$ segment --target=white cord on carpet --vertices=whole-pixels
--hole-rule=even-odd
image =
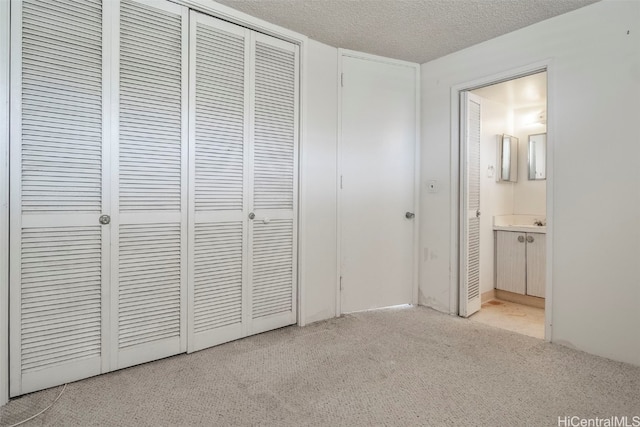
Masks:
[[[15,427],[23,424],[37,417],[45,412],[53,406],[58,400],[62,395],[66,388],[67,384],[65,382],[64,386],[58,395],[51,404],[36,414],[24,420],[14,424],[8,427]]]

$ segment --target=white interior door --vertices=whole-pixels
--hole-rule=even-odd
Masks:
[[[340,202],[341,206],[341,312],[349,312],[415,302],[413,294],[414,242],[414,220],[406,216],[406,212],[413,213],[415,204],[414,196],[416,131],[416,68],[412,66],[343,56],[341,176]]]
[[[461,92],[462,118],[461,134],[465,139],[465,148],[462,161],[464,175],[462,192],[463,218],[461,226],[461,233],[463,239],[461,259],[460,316],[467,317],[480,310],[481,305],[480,284],[480,146],[481,124],[481,105],[478,97],[468,92]]]
[[[189,228],[190,242],[189,273],[189,352],[239,338],[246,335],[247,263],[247,239],[249,167],[249,120],[250,30],[192,11],[190,33],[190,101],[191,105],[190,128],[190,215]]]
[[[103,372],[104,352],[103,331],[108,313],[103,301],[109,286],[108,226],[102,226],[98,219],[102,213],[108,213],[109,160],[103,124],[108,113],[108,97],[103,96],[103,66],[105,62],[102,34],[102,6],[99,1],[89,1],[78,4],[27,0],[12,3],[11,110],[11,179],[10,324],[10,394],[14,396],[93,375]]]
[[[148,0],[121,0],[119,10],[119,38],[113,37],[114,63],[112,92],[116,97],[117,117],[113,133],[112,156],[114,168],[114,187],[112,193],[112,317],[112,369],[122,368],[186,351],[187,251],[187,211],[188,85],[188,9],[171,3]]]

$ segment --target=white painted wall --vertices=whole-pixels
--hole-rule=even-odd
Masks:
[[[480,209],[481,213],[480,222],[480,293],[491,291],[494,287],[494,243],[493,216],[512,214],[513,208],[514,183],[508,182],[496,182],[495,172],[497,165],[497,135],[505,133],[511,133],[513,120],[511,109],[505,105],[481,97],[481,130],[480,153]],[[494,174],[490,177],[487,172],[489,166],[493,166]]]
[[[530,181],[528,178],[528,136],[532,134],[546,133],[546,125],[542,124],[531,125],[526,123],[531,117],[541,110],[546,110],[546,105],[538,105],[540,106],[515,109],[513,112],[514,128],[513,135],[519,138],[518,159],[519,166],[518,173],[518,181],[514,186],[514,197],[513,214],[532,215],[537,215],[543,218],[546,214],[546,180],[534,180]]]
[[[302,286],[302,310],[305,324],[336,316],[337,268],[337,225],[336,208],[337,200],[336,171],[338,83],[337,79],[338,53],[337,49],[309,39],[307,54],[307,64],[306,137],[302,142],[302,211],[304,215],[301,233],[304,237],[304,246],[301,253],[303,269]]]
[[[432,195],[422,188],[422,209],[421,246],[430,250],[421,265],[420,281],[421,303],[452,314],[457,311],[456,288],[450,284],[450,274],[458,268],[452,264],[456,250],[451,244],[451,233],[457,225],[457,212],[452,210],[452,149],[453,120],[457,121],[457,106],[452,104],[452,87],[483,80],[490,76],[528,67],[535,63],[549,62],[549,142],[553,173],[549,181],[547,202],[552,202],[553,220],[548,227],[551,231],[552,315],[552,341],[609,358],[640,365],[640,309],[640,221],[640,143],[637,130],[640,105],[637,101],[640,87],[640,1],[605,0],[466,49],[422,65],[422,165],[423,187],[427,179],[438,179],[442,190]]]

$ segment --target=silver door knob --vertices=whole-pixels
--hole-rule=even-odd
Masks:
[[[415,214],[411,212],[406,212],[405,216],[407,219],[411,219],[415,217]]]
[[[518,235],[518,242],[522,243],[522,242],[526,241],[525,240],[524,236],[520,235],[519,237]]]
[[[530,235],[528,235],[526,240],[527,240],[528,243],[530,243],[534,242],[534,237]]]
[[[99,218],[99,223],[103,225],[109,224],[110,222],[110,216],[108,215],[101,215]]]
[[[248,218],[252,220],[255,218],[255,213],[251,212],[250,214],[249,212]]]

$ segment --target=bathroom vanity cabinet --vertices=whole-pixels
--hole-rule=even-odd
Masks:
[[[546,235],[542,233],[519,232],[509,231],[496,231],[496,289],[502,290],[519,294],[545,298],[546,257]]]

